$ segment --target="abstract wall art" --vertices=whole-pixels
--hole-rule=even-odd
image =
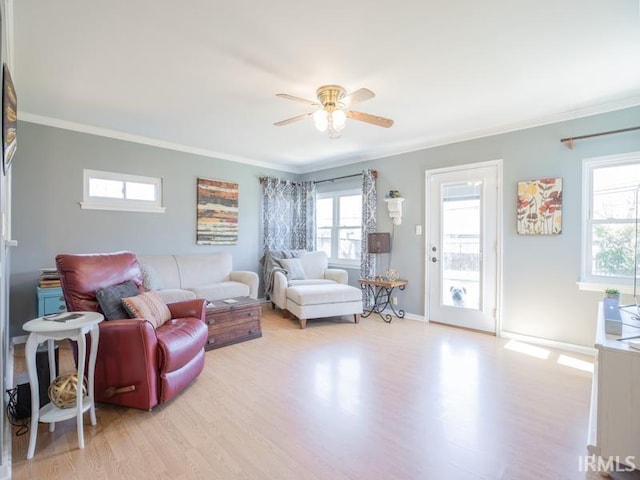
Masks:
[[[238,184],[230,182],[209,179],[197,178],[197,222],[196,245],[216,245],[235,244],[238,240]]]

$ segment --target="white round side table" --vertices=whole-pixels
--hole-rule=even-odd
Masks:
[[[90,411],[91,425],[96,425],[94,398],[94,373],[99,337],[99,330],[98,325],[103,319],[103,315],[96,312],[68,312],[60,314],[36,318],[24,324],[22,328],[30,333],[26,342],[25,353],[31,393],[31,405],[32,409],[30,438],[27,455],[27,459],[31,459],[34,455],[39,422],[50,423],[49,431],[54,432],[56,422],[76,417],[79,448],[84,448],[83,425],[83,412]],[[91,346],[89,355],[87,396],[77,395],[76,408],[60,408],[51,403],[47,404],[40,408],[38,377],[36,367],[36,353],[38,345],[44,341],[48,341],[48,353],[50,372],[50,381],[53,382],[57,375],[54,354],[54,340],[69,339],[77,341],[78,347],[78,375],[80,390],[85,373],[86,345],[85,336],[88,332],[91,337]]]

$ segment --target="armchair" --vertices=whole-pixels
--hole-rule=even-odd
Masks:
[[[287,308],[287,288],[295,286],[331,284],[348,284],[348,275],[346,271],[341,269],[332,269],[328,268],[328,259],[326,253],[322,251],[306,252],[301,254],[299,258],[304,274],[304,278],[293,279],[289,279],[284,271],[274,271],[273,276],[273,288],[271,299],[273,308],[279,307],[286,316]]]
[[[100,324],[99,343],[95,371],[95,397],[96,401],[143,409],[148,409],[171,400],[197,377],[204,367],[204,347],[208,334],[205,318],[205,299],[196,299],[169,304],[171,319],[156,329],[150,322],[140,318],[108,320]],[[135,255],[129,251],[108,254],[91,254],[81,255],[61,254],[56,257],[56,265],[60,274],[63,293],[68,311],[101,311],[96,296],[97,290],[132,280],[142,293],[142,277],[140,267]]]

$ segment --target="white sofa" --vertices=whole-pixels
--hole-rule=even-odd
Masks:
[[[290,312],[299,319],[301,328],[305,328],[307,319],[336,316],[353,315],[355,323],[358,323],[362,308],[361,290],[347,285],[348,275],[345,270],[328,268],[328,259],[325,252],[305,252],[299,258],[304,278],[298,279],[289,279],[286,272],[279,270],[274,271],[273,286],[271,297],[273,308],[279,307],[286,318]]]
[[[169,303],[196,298],[204,298],[211,301],[220,300],[234,297],[247,296],[257,300],[259,278],[257,273],[250,271],[232,271],[232,254],[224,252],[217,253],[186,255],[167,255],[137,256],[142,268],[145,288],[156,290],[165,303]]]

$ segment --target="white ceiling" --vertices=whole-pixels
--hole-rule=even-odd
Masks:
[[[15,0],[14,5],[13,79],[18,93],[19,119],[122,138],[300,173],[489,134],[640,104],[640,17],[638,0],[457,0],[400,0],[374,3],[368,0],[309,2],[302,0],[186,0],[181,2],[164,0]],[[306,105],[275,97],[275,93],[286,93],[313,100],[317,86],[338,83],[350,92],[365,86],[377,95],[355,109],[396,120],[389,130],[349,119],[341,139],[332,140],[315,130],[312,119],[277,128],[272,123],[311,110]]]

